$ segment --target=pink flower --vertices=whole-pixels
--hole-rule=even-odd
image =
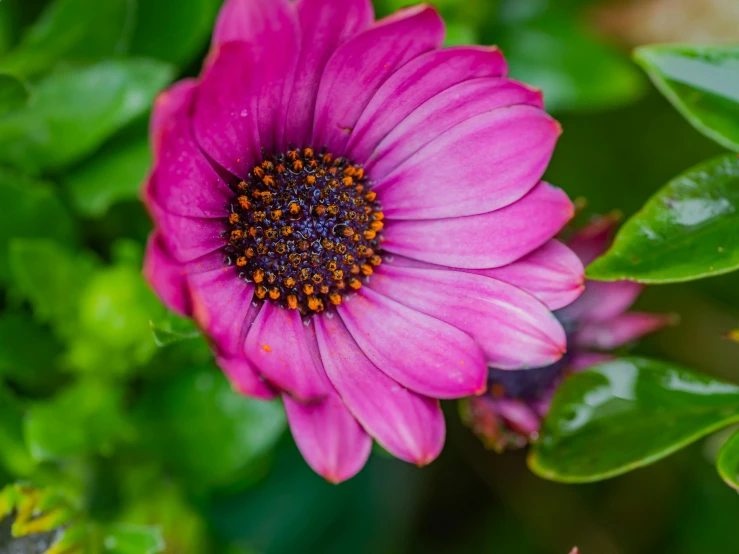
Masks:
[[[372,438],[397,457],[423,466],[435,458],[443,447],[445,427],[438,400],[483,393],[489,364],[507,368],[547,365],[562,357],[566,332],[550,311],[566,305],[582,291],[583,266],[571,251],[552,238],[573,215],[573,205],[561,190],[541,181],[561,127],[544,112],[540,92],[505,77],[507,68],[500,50],[483,47],[442,48],[444,25],[434,9],[422,4],[375,22],[370,0],[227,0],[218,19],[211,52],[201,77],[177,83],[156,100],[151,130],[155,167],[143,194],[156,224],[148,248],[144,273],[168,307],[195,320],[212,342],[218,363],[241,393],[263,399],[282,395],[295,442],[312,468],[331,482],[343,481],[359,471],[369,455]]]
[[[542,419],[548,414],[552,398],[558,387],[567,375],[585,370],[597,364],[614,358],[608,352],[659,329],[673,321],[670,316],[627,311],[636,300],[643,286],[629,281],[615,282],[586,281],[585,292],[570,305],[555,313],[567,331],[569,349],[565,357],[554,364],[524,371],[506,371],[490,367],[487,394],[465,400],[462,406],[463,418],[488,447],[500,451],[510,448],[519,448],[537,438]],[[572,237],[568,244],[586,266],[606,251],[611,241],[616,218],[601,217],[595,219]]]

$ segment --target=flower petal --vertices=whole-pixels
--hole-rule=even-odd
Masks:
[[[171,310],[183,316],[190,316],[191,309],[182,265],[172,258],[167,251],[160,235],[156,231],[151,234],[147,243],[143,270],[145,278],[162,302]]]
[[[580,347],[604,350],[611,350],[617,348],[670,324],[673,320],[672,316],[635,312],[628,312],[608,321],[592,322],[588,323],[578,330],[573,339],[573,344]]]
[[[356,161],[366,160],[380,141],[416,108],[439,93],[461,82],[481,77],[499,77],[507,73],[507,67],[502,54],[496,47],[464,46],[433,51],[423,54],[402,67],[384,82],[362,113],[350,137],[346,155]]]
[[[389,175],[374,186],[386,216],[393,219],[431,219],[475,215],[496,210],[512,203],[521,198],[539,182],[551,158],[556,141],[561,131],[560,125],[542,110],[528,106],[515,106],[491,111],[469,119],[446,132],[425,146]]]
[[[390,220],[383,231],[383,249],[391,252],[436,264],[468,269],[481,269],[502,266],[514,262],[547,242],[559,231],[574,214],[574,206],[562,190],[542,181],[525,196],[513,204],[489,213],[471,216],[438,220],[406,221]]]
[[[302,30],[302,44],[287,115],[286,136],[296,146],[306,146],[310,144],[317,93],[323,71],[330,57],[339,46],[373,23],[374,19],[373,7],[369,0],[343,0],[339,1],[315,0],[298,0],[295,5]]]
[[[613,355],[595,352],[579,351],[575,351],[569,359],[568,369],[576,373],[577,373],[587,370],[596,365],[617,359]]]
[[[279,36],[294,30],[290,23],[294,15],[294,10],[289,0],[225,0],[216,21],[213,34],[213,48],[232,41],[241,41],[253,44],[258,44],[263,41],[269,41],[273,35]]]
[[[584,288],[584,269],[578,257],[567,247],[559,241],[552,239],[539,248],[529,254],[510,264],[496,268],[470,271],[478,274],[487,276],[513,285],[529,293],[545,304],[551,310],[556,310],[568,305],[581,295]]]
[[[175,83],[167,89],[158,94],[153,105],[149,128],[149,132],[151,147],[154,153],[155,162],[160,146],[160,138],[163,130],[170,126],[176,115],[181,113],[185,110],[191,109],[192,103],[197,86],[197,81],[194,79],[184,79]]]
[[[435,398],[456,398],[482,392],[486,386],[487,370],[483,353],[472,338],[456,327],[407,307],[366,288],[336,309],[354,339],[372,363],[387,375],[415,392]]]
[[[637,283],[627,281],[611,282],[600,282],[588,280],[585,285],[585,292],[572,304],[561,310],[558,315],[565,321],[572,322],[606,321],[618,316],[627,311],[630,306],[634,303],[644,287]]]
[[[572,249],[580,258],[584,266],[588,266],[591,263],[598,257],[605,253],[611,243],[615,228],[620,216],[615,214],[607,216],[599,216],[594,218],[586,225],[580,229],[567,243],[568,247]]]
[[[267,302],[261,309],[246,338],[245,353],[269,382],[292,395],[300,402],[311,402],[322,399],[327,393],[327,387],[321,377],[320,358],[312,355],[306,337],[306,329],[298,310],[291,310]]]
[[[420,54],[439,47],[443,41],[444,35],[443,22],[436,11],[427,4],[401,10],[377,23],[340,46],[328,61],[322,77],[317,96],[312,145],[319,149],[325,147],[336,155],[343,154],[346,143],[362,112],[384,81],[399,68]]]
[[[543,109],[543,101],[541,92],[520,83],[503,78],[482,78],[463,82],[448,89],[435,96],[417,108],[401,122],[378,144],[366,165],[366,171],[376,180],[382,179],[424,146],[444,133],[461,123],[476,116],[507,106],[526,105]]]
[[[372,364],[356,344],[340,318],[323,315],[314,319],[319,348],[326,373],[347,407],[365,430],[393,455],[401,459],[421,465],[425,465],[437,457],[443,447],[445,432],[445,423],[438,401],[411,392],[388,377]]]
[[[146,203],[158,228],[164,244],[174,259],[180,262],[187,262],[200,258],[220,249],[228,243],[224,236],[225,226],[224,220],[186,217],[173,214],[163,209],[156,201],[149,197]]]
[[[255,398],[267,400],[275,398],[277,394],[261,377],[255,369],[243,355],[236,355],[232,357],[217,354],[216,359],[217,365],[221,368],[231,383],[234,390],[243,395]]]
[[[370,285],[371,289],[410,308],[447,323],[465,332],[477,342],[485,354],[487,364],[500,369],[516,369],[549,365],[560,359],[567,348],[565,331],[555,317],[543,304],[527,293],[511,285],[486,277],[463,272],[430,269],[426,270],[399,267],[384,263],[373,276]]]
[[[258,308],[252,304],[254,286],[241,280],[232,266],[212,271],[189,274],[187,277],[191,293],[193,315],[198,324],[210,337],[215,343],[219,351],[231,357],[242,352],[243,343],[250,324],[257,315]]]
[[[313,470],[331,483],[337,484],[354,476],[364,467],[372,448],[372,440],[348,410],[337,393],[333,390],[323,402],[311,404],[301,404],[288,395],[282,395],[288,420],[294,439],[302,455]]]

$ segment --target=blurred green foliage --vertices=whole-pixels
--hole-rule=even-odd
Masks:
[[[663,462],[604,483],[574,487],[545,482],[529,472],[521,454],[498,455],[485,451],[449,409],[448,445],[439,460],[423,471],[375,453],[362,473],[339,488],[325,483],[306,466],[287,433],[281,403],[247,400],[234,393],[215,366],[206,341],[191,324],[166,312],[140,276],[141,258],[150,222],[137,198],[151,161],[147,140],[147,117],[154,95],[174,79],[198,73],[221,0],[1,0],[0,5],[0,205],[5,206],[0,225],[0,486],[25,478],[43,489],[61,490],[103,553],[144,554],[161,550],[170,554],[334,553],[467,553],[564,554],[577,544],[583,554],[689,554],[732,551],[739,508],[735,494],[716,477],[712,464],[721,446],[713,438]],[[448,44],[500,44],[514,76],[540,87],[565,130],[547,178],[588,202],[584,215],[617,209],[631,215],[666,181],[722,149],[697,133],[654,91],[622,45],[593,26],[590,13],[604,3],[596,0],[437,0],[449,27]],[[639,345],[640,353],[689,365],[728,381],[739,381],[738,347],[720,337],[739,320],[737,274],[707,281],[648,290],[641,302],[650,310],[680,313],[683,324]],[[411,2],[407,0],[376,0],[376,13],[383,15]],[[725,478],[736,479],[736,456],[722,455]]]

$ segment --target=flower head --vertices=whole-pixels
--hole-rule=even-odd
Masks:
[[[265,399],[282,394],[293,436],[310,466],[335,483],[354,475],[366,462],[373,438],[396,457],[422,465],[436,458],[444,442],[445,428],[438,400],[483,393],[489,364],[510,369],[555,363],[565,350],[565,331],[550,311],[570,303],[582,290],[583,266],[571,251],[552,238],[573,215],[573,205],[562,191],[540,180],[561,130],[544,111],[540,92],[506,77],[506,63],[497,48],[475,47],[441,48],[445,27],[435,10],[422,4],[375,22],[370,0],[228,0],[219,15],[209,56],[199,79],[180,81],[156,100],[151,130],[155,165],[143,194],[156,226],[148,247],[144,273],[167,306],[194,319],[212,342],[218,363],[241,393]]]
[[[644,287],[631,281],[609,282],[587,281],[584,293],[571,304],[557,311],[556,315],[567,331],[569,349],[565,356],[554,364],[522,371],[507,371],[491,367],[489,371],[487,394],[465,400],[461,405],[462,417],[488,447],[500,451],[511,448],[519,448],[536,439],[543,419],[548,413],[553,395],[566,376],[578,372],[613,358],[608,352],[669,324],[673,318],[665,315],[628,311]],[[568,243],[586,265],[605,252],[610,244],[616,217],[599,217],[577,232]]]

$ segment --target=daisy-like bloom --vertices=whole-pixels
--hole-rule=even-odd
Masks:
[[[498,451],[523,447],[530,441],[537,439],[542,420],[548,414],[552,398],[565,377],[614,358],[609,352],[672,323],[674,317],[658,314],[628,311],[641,292],[644,286],[630,281],[602,282],[588,280],[583,294],[569,306],[557,311],[556,315],[567,331],[569,349],[565,356],[554,364],[523,371],[504,371],[490,366],[488,380],[489,388],[485,395],[464,400],[461,404],[462,417],[487,446]],[[606,251],[611,242],[617,217],[598,217],[576,233],[568,243],[586,266]]]
[[[162,300],[173,310],[194,318],[211,342],[218,362],[239,392],[262,399],[282,395],[295,442],[312,468],[333,483],[349,478],[365,464],[373,439],[398,458],[422,465],[434,459],[443,447],[445,428],[438,400],[483,393],[489,364],[508,369],[546,365],[560,359],[565,348],[565,331],[550,311],[568,304],[582,291],[583,269],[575,254],[552,238],[573,215],[573,206],[562,190],[540,181],[561,130],[544,111],[540,92],[506,78],[505,59],[496,47],[441,48],[445,29],[437,12],[429,6],[412,7],[375,22],[370,0],[227,0],[217,21],[211,50],[200,78],[177,83],[156,100],[151,129],[155,166],[143,193],[155,222],[146,257],[145,275]]]

